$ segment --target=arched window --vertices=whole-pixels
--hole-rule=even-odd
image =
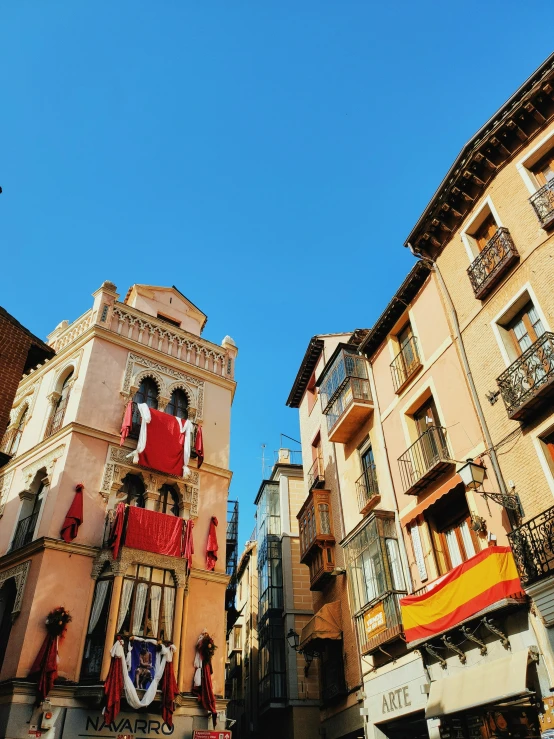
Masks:
[[[138,507],[145,508],[145,486],[141,479],[137,475],[127,474],[123,481],[123,485],[122,489],[126,494],[126,504]]]
[[[151,408],[158,409],[158,387],[155,381],[150,377],[146,377],[142,379],[138,389],[133,398],[134,402],[132,420],[132,426],[130,434],[131,438],[138,438],[141,424],[141,417],[137,406],[141,403],[146,403]]]
[[[17,588],[14,578],[9,578],[0,590],[0,669],[2,667],[12,626],[12,612],[17,594]]]
[[[55,433],[62,427],[65,413],[69,398],[71,386],[70,381],[73,375],[73,371],[71,371],[64,380],[61,389],[60,396],[54,406],[50,420],[47,429],[46,436],[49,436]]]
[[[185,392],[182,389],[178,388],[172,392],[170,400],[166,408],[166,413],[182,419],[188,419],[188,399]]]
[[[6,453],[14,456],[17,452],[25,424],[28,413],[28,405],[20,416],[19,420],[16,426],[12,431],[12,436],[11,440],[8,444],[6,451]]]
[[[178,517],[180,514],[178,494],[173,485],[164,484],[160,490],[160,495],[158,503],[158,511],[167,514],[171,514]]]
[[[19,518],[12,541],[10,549],[12,551],[25,546],[34,540],[37,525],[43,502],[48,490],[47,481],[44,477],[46,470],[41,470],[36,476],[30,491],[33,494],[28,496],[23,500],[19,514]]]

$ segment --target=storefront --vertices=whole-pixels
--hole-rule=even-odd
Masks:
[[[366,718],[366,739],[429,739],[425,711],[427,700],[428,680],[419,652],[412,652],[387,665],[366,674],[364,685],[365,701],[361,712]]]
[[[429,734],[432,739],[501,739],[505,737],[513,739],[538,739],[541,735],[538,706],[542,705],[538,673],[539,655],[536,649],[528,647],[491,661],[484,660],[476,666],[465,668],[461,665],[457,671],[452,670],[450,675],[431,683],[425,714],[429,722]]]

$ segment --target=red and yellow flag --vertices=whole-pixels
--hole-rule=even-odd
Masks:
[[[431,637],[449,629],[483,609],[503,598],[520,593],[522,589],[514,559],[510,547],[494,546],[484,550],[446,574],[435,586],[420,596],[408,596],[400,600],[402,619],[406,637],[408,642]]]

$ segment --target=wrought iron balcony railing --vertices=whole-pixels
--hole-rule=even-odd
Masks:
[[[399,393],[411,378],[422,366],[420,359],[416,338],[412,336],[404,344],[390,365],[395,392]]]
[[[507,228],[501,227],[489,241],[467,270],[476,299],[484,299],[513,264],[519,259],[519,255]]]
[[[324,472],[324,465],[323,458],[319,455],[318,455],[311,466],[307,474],[308,486],[309,491],[315,488],[323,487],[325,483]]]
[[[498,377],[497,382],[505,404],[509,418],[513,420],[523,420],[534,412],[535,408],[554,393],[554,333],[546,332]]]
[[[17,525],[14,537],[9,551],[17,550],[30,543],[33,539],[35,529],[38,518],[39,512],[37,511],[32,515],[20,520]]]
[[[371,465],[370,467],[366,468],[356,482],[356,487],[358,499],[358,505],[360,513],[364,515],[376,506],[380,502],[380,497],[375,465]]]
[[[521,581],[525,587],[538,581],[554,575],[554,506],[529,520],[511,532],[508,536]]]
[[[70,395],[69,392],[53,412],[49,420],[45,435],[45,439],[58,431],[63,425],[64,418]]]
[[[398,638],[403,631],[399,600],[408,594],[404,591],[388,591],[373,601],[355,616],[356,627],[358,632],[360,648],[363,655],[377,650],[383,644]]]
[[[402,484],[406,494],[417,494],[431,482],[436,479],[455,463],[451,456],[448,448],[445,428],[434,426],[428,428],[406,452],[398,459]]]
[[[369,405],[373,403],[368,379],[353,377],[347,377],[341,385],[333,397],[332,402],[329,404],[324,412],[327,417],[327,427],[329,433],[333,428],[356,402]]]
[[[551,180],[533,194],[529,200],[534,209],[537,216],[542,227],[546,228],[550,226],[554,223],[554,180]]]

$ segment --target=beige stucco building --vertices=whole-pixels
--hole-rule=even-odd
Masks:
[[[30,722],[41,719],[32,709],[36,690],[26,677],[45,636],[44,621],[49,611],[62,604],[73,616],[59,648],[59,679],[49,696],[58,722],[55,736],[72,737],[100,724],[101,679],[105,678],[116,630],[126,638],[135,630],[150,637],[170,639],[178,647],[175,668],[180,691],[174,727],[180,736],[191,737],[193,728],[206,728],[206,714],[191,695],[196,638],[206,628],[220,647],[214,656],[214,690],[221,698],[224,693],[225,632],[224,628],[225,556],[220,556],[213,572],[206,571],[206,544],[211,516],[219,518],[220,553],[225,551],[225,518],[229,478],[230,411],[235,389],[234,370],[237,348],[228,336],[219,347],[201,336],[207,317],[175,288],[134,284],[121,301],[114,284],[106,282],[94,293],[92,305],[76,321],[60,323],[47,339],[57,354],[21,379],[3,444],[12,457],[0,470],[0,568],[1,670],[4,697],[0,711],[3,737],[27,737]],[[127,402],[133,399],[203,426],[205,460],[201,470],[193,458],[188,479],[135,465],[127,456],[135,448],[138,429],[136,413],[130,435],[120,447],[120,427]],[[115,562],[105,540],[114,508],[119,501],[195,521],[194,537],[195,551],[190,572],[184,559],[123,546]],[[79,482],[84,483],[84,519],[73,542],[63,542],[59,532]],[[148,715],[149,737],[160,731],[159,703],[154,702]],[[103,606],[91,622],[90,613],[101,589]],[[122,715],[132,722],[137,718],[123,703]],[[219,701],[221,727],[225,722],[225,700]],[[154,620],[148,598],[157,593]]]

